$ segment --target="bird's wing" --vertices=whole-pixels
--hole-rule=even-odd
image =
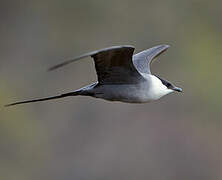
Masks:
[[[115,46],[96,51],[91,52],[80,56],[71,60],[66,61],[51,68],[48,70],[53,70],[63,66],[71,63],[82,58],[84,58],[90,56],[94,59],[95,66],[98,78],[98,82],[101,84],[119,84],[136,83],[140,81],[138,80],[143,79],[143,78],[134,66],[132,60],[133,53],[135,48],[132,46],[125,45],[127,46]]]
[[[159,45],[143,51],[139,53],[134,55],[133,58],[133,63],[136,68],[140,73],[144,73],[151,74],[150,67],[150,65],[153,60],[154,59],[165,51],[171,46],[168,45]]]

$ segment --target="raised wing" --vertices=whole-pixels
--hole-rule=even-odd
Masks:
[[[133,63],[135,67],[139,72],[144,73],[151,74],[150,67],[151,62],[158,56],[168,49],[171,46],[167,45],[159,45],[143,51],[139,53],[134,55],[133,58]]]
[[[90,56],[94,59],[95,66],[98,78],[98,82],[101,84],[128,84],[137,83],[143,78],[134,66],[132,60],[133,53],[135,48],[132,46],[114,46],[112,47],[107,48],[100,50],[91,52],[80,56],[71,60],[66,61],[51,68],[48,70],[53,70],[63,66],[71,63],[85,57]]]

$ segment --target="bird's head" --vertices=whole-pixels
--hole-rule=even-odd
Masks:
[[[173,91],[171,92],[175,91],[178,92],[182,92],[182,89],[178,87],[177,87],[170,82],[159,77],[158,77],[161,81],[164,86],[166,86],[167,89]]]
[[[150,95],[153,100],[156,100],[166,95],[176,91],[178,92],[182,92],[182,89],[175,86],[171,83],[165,80],[154,75],[149,75],[150,81],[151,82],[149,91]]]

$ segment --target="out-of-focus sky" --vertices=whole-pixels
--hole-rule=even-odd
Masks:
[[[49,96],[71,91],[93,82],[96,78],[93,61],[89,58],[77,62],[55,72],[46,72],[47,68],[69,58],[90,51],[114,45],[130,44],[135,46],[137,52],[159,44],[168,44],[172,46],[152,64],[152,72],[171,81],[176,85],[183,88],[184,94],[173,93],[155,102],[146,104],[129,104],[107,101],[85,97],[74,97],[53,101],[18,106],[10,108],[0,108],[0,179],[9,180],[35,180],[39,179],[46,180],[74,179],[85,180],[112,180],[143,180],[147,179],[156,180],[217,180],[222,179],[222,132],[221,107],[222,97],[221,93],[222,85],[221,77],[222,55],[222,2],[217,0],[148,0],[135,1],[125,0],[120,1],[62,0],[27,1],[23,0],[9,1],[0,1],[0,106],[19,100]]]

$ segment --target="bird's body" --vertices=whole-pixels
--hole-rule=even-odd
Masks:
[[[118,101],[130,103],[144,103],[159,99],[163,96],[175,91],[181,92],[182,88],[178,88],[169,82],[161,78],[151,74],[150,67],[151,61],[165,51],[170,46],[166,45],[161,45],[146,50],[134,55],[133,56],[134,46],[116,46],[88,53],[50,68],[49,70],[53,70],[70,63],[85,57],[90,56],[94,59],[95,66],[98,78],[98,82],[92,84],[84,87],[75,91],[57,96],[27,101],[17,102],[5,106],[9,106],[19,104],[42,101],[61,98],[69,96],[76,96],[78,95],[95,97],[96,98],[100,98],[111,101]]]
[[[79,95],[83,95],[90,96],[97,98],[101,98],[110,101],[119,101],[129,103],[144,103],[159,99],[161,97],[173,91],[173,90],[168,89],[164,86],[159,78],[153,75],[148,75],[144,76],[144,81],[141,81],[135,84],[115,84],[101,85],[97,82],[85,87],[84,87],[77,91],[78,96]]]

